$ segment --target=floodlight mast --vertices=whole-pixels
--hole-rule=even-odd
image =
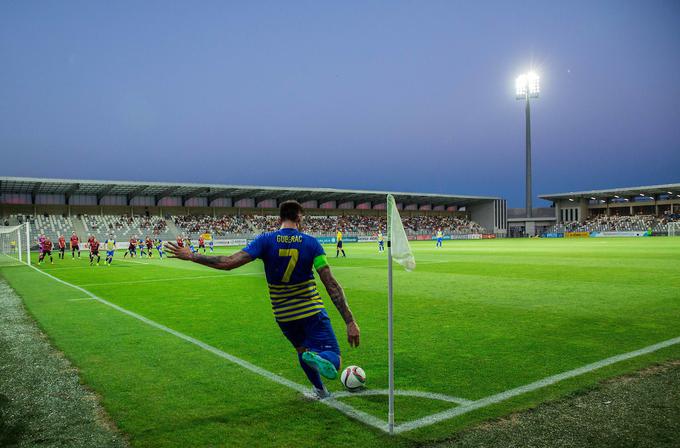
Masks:
[[[521,75],[516,80],[516,100],[525,100],[526,147],[525,151],[526,163],[526,186],[525,211],[527,219],[532,217],[532,179],[531,156],[531,134],[530,111],[530,98],[538,98],[539,92],[539,75],[532,71]]]

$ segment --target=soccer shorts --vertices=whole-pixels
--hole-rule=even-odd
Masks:
[[[338,249],[342,249],[343,245],[343,244],[342,240],[338,240],[340,241],[337,241],[337,247]]]
[[[294,321],[284,322],[277,322],[283,333],[295,348],[305,348],[317,353],[325,351],[331,351],[340,355],[340,349],[328,315],[325,309],[314,315]]]
[[[99,250],[92,250],[91,253],[92,256],[98,256],[99,254]]]
[[[79,245],[75,245],[71,246],[72,251],[73,250],[77,250],[78,251],[80,250]]]
[[[115,250],[114,252],[114,250],[111,250],[107,251],[107,256],[113,257],[114,255]]]

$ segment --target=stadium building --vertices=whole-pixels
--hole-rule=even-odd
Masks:
[[[0,213],[4,225],[15,225],[28,220],[34,234],[44,233],[51,237],[76,231],[80,235],[93,234],[101,238],[112,232],[119,241],[150,233],[164,239],[173,239],[178,233],[194,237],[219,223],[221,237],[246,237],[275,225],[278,205],[285,200],[296,199],[307,209],[308,225],[316,236],[333,234],[334,226],[347,227],[346,235],[358,237],[376,232],[385,213],[385,199],[387,192],[322,188],[272,187],[206,184],[48,179],[11,177],[0,177]],[[507,230],[506,201],[497,197],[411,193],[393,193],[407,223],[410,218],[414,224],[406,230],[416,239],[429,239],[436,228],[441,226],[448,237],[457,238],[491,236],[505,236]]]
[[[668,222],[680,220],[680,183],[669,184],[571,192],[541,195],[538,197],[552,202],[553,218],[556,224],[553,229],[558,232],[567,230],[587,232],[598,231],[635,231],[650,230],[658,234],[666,234]]]

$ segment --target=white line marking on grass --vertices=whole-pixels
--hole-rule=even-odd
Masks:
[[[120,312],[136,319],[148,325],[173,335],[183,340],[199,347],[269,380],[294,390],[309,397],[309,388],[278,375],[194,338],[135,313],[97,296],[83,288],[60,279],[33,266],[29,266],[38,272],[51,278],[60,283],[81,291],[93,299]],[[326,399],[319,402],[337,410],[365,424],[387,431],[387,423],[378,418],[333,399]]]
[[[95,300],[91,297],[84,297],[86,298],[81,298],[67,299],[67,301],[72,301],[70,302],[79,301],[91,301]]]
[[[459,404],[460,405],[469,405],[473,403],[473,401],[444,394],[426,392],[411,390],[399,390],[395,390],[395,395],[400,396],[405,396],[423,398]],[[337,399],[356,396],[368,396],[389,395],[389,389],[366,389],[355,392],[343,391],[333,393],[333,397]]]
[[[148,265],[151,263],[146,262],[142,262],[134,260],[122,258],[117,258],[119,259],[114,259],[115,261],[119,261],[135,263],[144,265]]]
[[[469,404],[398,425],[394,431],[399,433],[408,431],[426,426],[461,415],[474,410],[504,401],[510,398],[548,386],[564,380],[578,376],[613,364],[657,351],[680,343],[680,336],[633,351],[611,357],[568,371],[541,379],[535,382],[477,400]]]

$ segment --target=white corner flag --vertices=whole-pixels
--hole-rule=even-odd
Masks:
[[[394,197],[390,193],[387,196],[387,236],[388,258],[388,359],[389,381],[389,395],[388,428],[390,434],[394,434],[394,392],[395,388],[394,379],[393,308],[393,303],[392,260],[402,265],[408,271],[415,269],[416,265],[396,204]]]
[[[396,205],[394,197],[390,193],[387,197],[388,243],[391,242],[391,258],[395,261],[403,266],[407,271],[411,271],[415,269],[416,265],[401,219],[399,212]]]

